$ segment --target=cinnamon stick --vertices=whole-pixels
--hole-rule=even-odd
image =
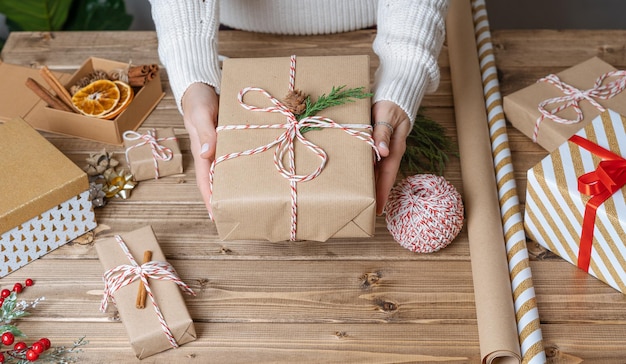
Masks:
[[[145,308],[145,305],[147,297],[147,291],[143,282],[141,280],[140,283],[137,297],[136,302],[136,307],[137,309],[141,309]],[[152,251],[148,250],[147,249],[144,253],[142,265],[152,260]]]
[[[129,68],[128,73],[128,77],[131,78],[137,77],[139,76],[143,76],[147,75],[150,71],[150,65],[143,65],[139,66],[133,66]]]
[[[58,110],[70,112],[74,112],[69,107],[49,91],[36,81],[29,77],[25,83],[28,88],[30,89],[45,102],[51,107]]]
[[[74,110],[73,104],[71,98],[71,96],[69,92],[52,73],[47,66],[43,66],[40,70],[40,74],[49,85],[56,94],[58,98],[62,100],[70,109]]]

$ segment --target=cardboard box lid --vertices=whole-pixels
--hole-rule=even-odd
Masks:
[[[75,196],[89,188],[87,176],[82,170],[22,119],[16,118],[3,123],[0,121],[0,170],[3,174],[0,183],[0,234]]]
[[[29,117],[43,113],[46,104],[31,90],[24,84],[28,77],[32,78],[43,86],[49,88],[44,79],[40,75],[38,69],[17,65],[0,62],[0,80],[2,80],[2,87],[0,87],[0,120],[10,120],[19,117],[28,121]],[[63,84],[71,77],[70,73],[52,72]]]

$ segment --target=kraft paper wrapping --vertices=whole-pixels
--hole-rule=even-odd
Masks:
[[[542,81],[503,97],[503,105],[507,118],[514,127],[532,139],[535,129],[536,121],[541,115],[538,109],[539,103],[552,98],[564,96],[563,92],[553,85]],[[579,103],[584,117],[581,122],[570,124],[557,123],[547,118],[540,123],[536,142],[545,149],[550,152],[556,149],[572,135],[590,123],[601,111],[594,106],[587,100],[583,100]],[[596,56],[586,61],[556,74],[560,80],[582,91],[593,88],[597,78],[608,72],[615,71],[613,67]],[[593,98],[605,108],[609,108],[619,112],[626,113],[626,91],[622,91],[609,99]],[[568,119],[576,119],[572,106],[557,114]],[[602,83],[605,85],[617,79],[615,76],[607,79]],[[546,107],[547,111],[555,108],[561,104],[554,104]]]
[[[491,143],[500,207],[505,239],[510,275],[522,360],[523,364],[544,364],[547,360],[544,347],[540,321],[526,241],[523,219],[518,196],[514,170],[508,140],[507,127],[502,106],[502,97],[500,91],[493,45],[491,41],[491,36],[485,0],[472,0],[472,7],[474,12],[475,36],[478,48],[478,54],[483,84],[483,93],[488,114]]]
[[[310,181],[297,183],[297,240],[324,241],[332,237],[371,237],[374,231],[375,213],[374,159],[371,145],[338,129],[325,128],[304,133],[305,138],[322,148],[328,156],[328,162],[319,176]],[[216,165],[213,185],[212,208],[217,229],[221,239],[263,239],[274,241],[290,240],[291,202],[289,181],[280,174],[274,164],[275,147],[261,153],[236,157]],[[229,59],[224,62],[220,102],[219,125],[272,124],[285,124],[286,116],[279,113],[255,112],[243,108],[237,101],[238,92],[247,87],[260,87],[277,99],[283,99],[289,89],[290,57],[275,58]],[[325,57],[296,57],[295,88],[309,95],[314,101],[322,94],[328,94],[332,88],[344,85],[348,88],[369,87],[369,56],[329,56]],[[286,129],[219,130],[216,158],[265,145],[276,139]],[[328,108],[317,113],[341,124],[370,124],[370,100],[367,98]],[[295,145],[296,174],[310,174],[320,165],[320,158],[296,140]],[[272,106],[267,97],[257,92],[250,92],[244,95],[245,104],[261,107]]]
[[[528,171],[528,185],[526,198],[525,221],[526,229],[530,238],[574,265],[578,265],[585,212],[590,196],[578,192],[578,180],[580,176],[596,170],[601,158],[569,140]],[[623,239],[626,235],[626,188],[622,187],[613,194],[597,208],[594,224],[592,245],[588,273],[606,283],[621,292],[626,294],[626,243]],[[607,110],[575,134],[593,143],[622,157],[626,155],[626,118],[612,110]]]
[[[139,284],[139,279],[134,282],[121,288],[114,293],[115,305],[128,334],[130,343],[137,357],[141,359],[172,348],[159,322],[157,315],[149,298],[144,309],[136,309],[136,301]],[[186,307],[180,288],[173,281],[149,279],[149,283],[157,303],[178,345],[182,345],[196,339],[195,327]],[[152,250],[152,261],[165,261],[165,257],[150,225],[145,227],[120,235],[138,264],[142,263],[144,250]],[[96,241],[95,247],[100,261],[105,271],[121,265],[130,264],[129,260],[114,237]]]
[[[22,119],[16,118],[0,124],[0,170],[3,175],[0,182],[0,233],[4,233],[10,229],[88,190],[89,186],[87,175],[77,166]]]
[[[453,91],[456,123],[463,178],[464,201],[466,209],[466,224],[468,232],[481,356],[483,363],[521,363],[521,357],[506,252],[495,179],[490,139],[474,30],[470,0],[451,0],[447,21],[447,40]]]
[[[154,131],[156,141],[159,146],[168,148],[171,152],[171,160],[163,160],[154,156],[152,147],[145,139],[136,137],[136,134],[132,134],[129,138],[125,132],[124,136],[124,145],[126,149],[126,155],[133,178],[137,181],[141,181],[163,177],[183,172],[182,161],[182,155],[179,146],[178,141],[174,139],[175,135],[173,128],[159,128]],[[155,165],[155,159],[158,167],[158,175]],[[132,148],[134,146],[139,144],[143,145]]]

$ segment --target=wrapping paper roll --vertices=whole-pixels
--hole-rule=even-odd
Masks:
[[[521,356],[504,239],[504,235],[497,192],[485,104],[482,89],[482,84],[470,0],[451,0],[447,21],[447,40],[460,156],[466,216],[466,224],[468,232],[481,356],[483,363],[521,363]]]
[[[485,102],[488,114],[488,122],[491,140],[491,145],[498,189],[498,195],[504,232],[510,277],[512,288],[519,340],[523,363],[536,364],[545,363],[547,359],[545,354],[539,316],[531,271],[521,210],[518,197],[505,120],[488,20],[485,0],[472,0],[472,6],[476,40]]]

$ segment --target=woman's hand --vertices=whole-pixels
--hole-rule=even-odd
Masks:
[[[184,115],[184,125],[188,132],[190,140],[190,145],[193,157],[196,174],[196,181],[208,211],[211,211],[210,200],[210,193],[209,174],[210,166],[215,157],[216,143],[217,134],[215,129],[217,124],[218,108],[218,97],[213,87],[203,83],[193,83],[185,92],[182,99],[182,107]]]
[[[382,159],[375,166],[377,214],[382,214],[390,192],[394,185],[403,155],[406,149],[406,139],[411,130],[411,124],[407,115],[399,106],[392,102],[388,101],[379,101],[372,106],[372,115],[374,127],[373,138]]]

